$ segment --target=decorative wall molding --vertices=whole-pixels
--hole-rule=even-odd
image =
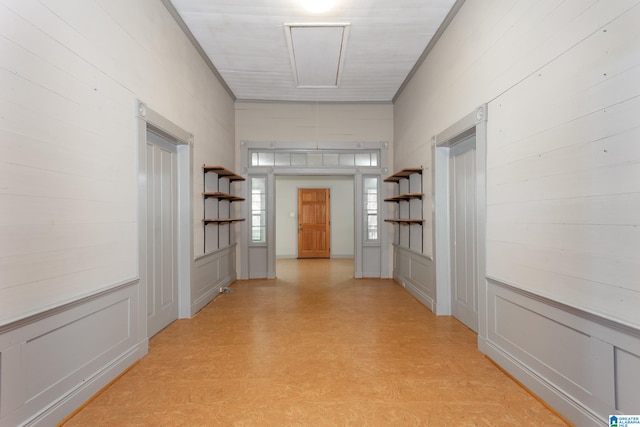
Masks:
[[[435,265],[432,258],[424,255],[416,251],[394,244],[394,253],[393,264],[394,280],[399,283],[433,312],[435,313],[437,298],[435,282]]]
[[[479,344],[481,350],[542,399],[561,413],[577,426],[602,426],[608,415],[628,413],[640,406],[640,386],[636,380],[640,371],[640,331],[610,321],[517,288],[493,279],[488,279],[487,337],[480,337]]]
[[[137,322],[140,286],[138,281],[133,281],[34,316],[4,328],[0,338],[0,427],[21,425],[44,426],[55,425],[148,352],[147,338],[138,334]]]

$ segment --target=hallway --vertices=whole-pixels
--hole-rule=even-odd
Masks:
[[[150,340],[150,353],[64,425],[67,426],[216,426],[279,426],[288,425],[311,426],[447,426],[566,426],[564,422],[498,369],[477,350],[476,335],[453,318],[435,316],[394,281],[374,279],[353,279],[353,261],[344,259],[330,260],[279,260],[277,266],[278,280],[239,281],[231,286],[232,293],[220,295],[193,319],[178,320]]]

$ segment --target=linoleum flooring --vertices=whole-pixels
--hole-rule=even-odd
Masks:
[[[70,419],[64,426],[503,426],[563,426],[567,424],[500,370],[478,350],[476,334],[452,317],[436,317],[395,281],[375,279],[353,279],[353,261],[344,259],[326,260],[279,260],[277,266],[278,279],[239,281],[231,285],[232,293],[220,295],[193,318],[177,320],[151,339],[149,354]]]

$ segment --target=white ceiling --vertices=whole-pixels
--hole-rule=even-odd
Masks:
[[[394,97],[453,7],[456,0],[337,0],[334,10],[323,14],[313,14],[304,9],[299,0],[170,0],[175,9],[237,99],[242,100],[366,102],[391,102]],[[301,24],[305,23],[326,23],[350,24],[346,44],[342,74],[338,88],[297,88],[284,24]]]

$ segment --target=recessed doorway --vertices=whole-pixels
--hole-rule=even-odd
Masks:
[[[348,257],[353,257],[354,277],[390,277],[389,234],[378,229],[385,189],[382,185],[382,176],[388,173],[387,163],[389,146],[387,142],[304,143],[256,142],[241,141],[241,169],[247,177],[246,197],[248,202],[241,212],[248,219],[240,228],[240,278],[276,278],[276,258],[288,255],[297,258],[298,235],[297,204],[284,211],[276,206],[276,198],[283,191],[276,191],[276,180],[282,177],[300,177],[307,176],[319,179],[338,176],[349,177],[352,183],[352,189],[347,203],[336,203],[335,192],[331,192],[331,207],[345,206],[353,210],[349,216],[353,224],[349,233],[339,233],[336,222],[338,216],[333,213],[331,227],[332,240],[338,235],[352,247]],[[281,246],[283,239],[276,235],[282,230],[289,230],[278,225],[284,218],[295,225],[285,236],[295,239],[294,249],[284,253],[276,251],[276,246]],[[331,241],[329,254],[332,258],[345,256]],[[315,185],[315,187],[331,187],[324,185]],[[297,190],[291,194],[297,195]]]
[[[275,179],[275,196],[274,213],[276,221],[276,258],[281,259],[293,259],[300,258],[301,251],[299,235],[301,222],[300,211],[300,192],[315,190],[325,190],[330,197],[327,204],[328,210],[326,218],[330,221],[326,251],[321,257],[317,252],[311,256],[304,256],[310,253],[303,249],[303,258],[312,258],[351,259],[352,266],[355,253],[354,243],[355,239],[355,180],[353,176],[316,176],[300,175],[296,176],[278,175]]]

